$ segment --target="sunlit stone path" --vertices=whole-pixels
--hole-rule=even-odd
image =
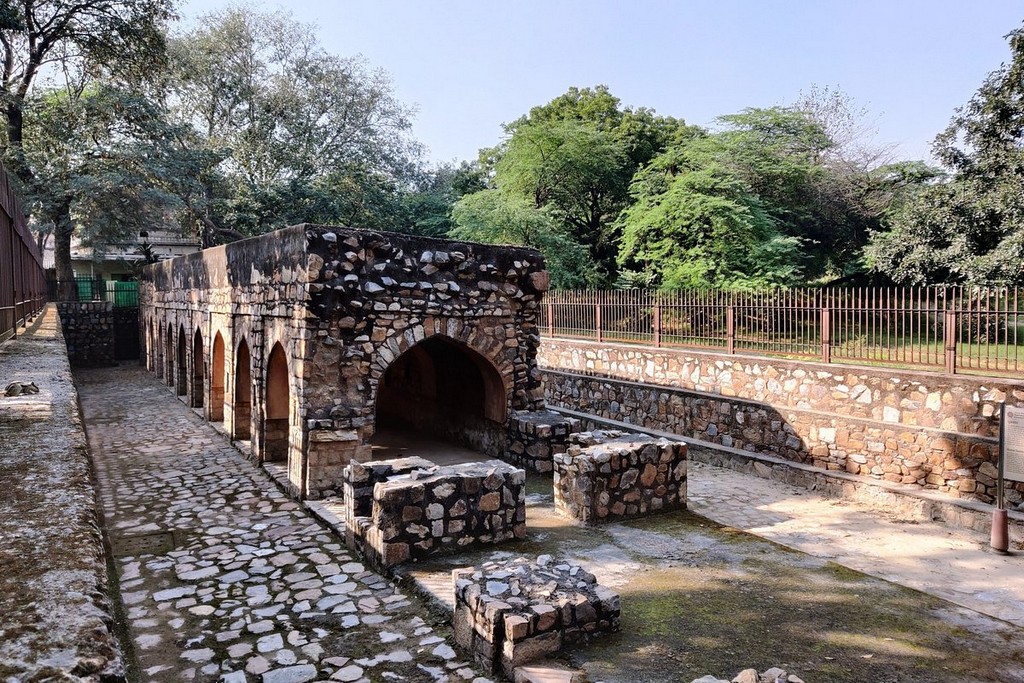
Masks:
[[[380,575],[367,570],[336,537],[319,524],[146,371],[133,366],[76,373],[106,523],[140,681],[224,681],[228,683],[302,683],[306,681],[484,681],[424,618],[427,612]]]

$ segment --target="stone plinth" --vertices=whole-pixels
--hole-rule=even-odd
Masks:
[[[345,488],[354,494],[345,498],[348,543],[373,561],[386,567],[478,544],[493,544],[525,537],[525,472],[498,460],[443,467],[433,466],[418,468],[414,458],[347,466]],[[369,516],[355,514],[366,510],[365,484],[372,477],[381,478],[373,484]]]
[[[554,455],[554,494],[556,509],[562,514],[589,524],[650,513],[685,508],[687,485],[687,446],[684,442],[659,439],[646,435],[607,430],[573,434],[567,452]]]
[[[620,603],[618,594],[603,586],[598,585],[594,576],[578,566],[542,555],[535,562],[522,558],[506,562],[491,562],[478,567],[453,571],[455,602],[453,624],[457,642],[482,665],[495,672],[500,669],[510,676],[515,667],[556,652],[565,645],[619,629]]]
[[[553,455],[565,451],[569,443],[569,435],[580,430],[580,421],[553,411],[518,411],[513,414],[509,422],[509,446],[505,458],[517,465],[534,472],[551,472],[553,468]]]

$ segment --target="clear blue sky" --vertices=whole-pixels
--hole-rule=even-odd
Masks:
[[[1015,0],[506,0],[270,0],[254,7],[289,10],[297,20],[316,26],[323,47],[338,55],[361,55],[391,75],[397,98],[416,107],[413,135],[428,147],[431,160],[475,159],[478,149],[499,142],[502,125],[575,86],[606,85],[625,105],[641,106],[707,126],[718,116],[748,108],[790,103],[812,85],[838,87],[877,117],[877,143],[898,145],[899,157],[928,159],[931,140],[948,122],[955,108],[967,102],[987,74],[1010,57],[1004,35],[1023,24],[1024,3]],[[180,11],[185,20],[234,3],[225,0],[185,0]]]

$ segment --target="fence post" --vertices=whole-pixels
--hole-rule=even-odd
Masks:
[[[831,363],[831,317],[829,308],[823,307],[821,310],[821,346],[822,362],[827,363]]]
[[[553,338],[553,328],[554,330],[553,320],[554,310],[552,302],[549,300],[547,303],[548,331],[549,338]]]
[[[596,338],[598,342],[603,341],[602,328],[602,318],[601,305],[599,300],[595,305],[595,316]]]
[[[660,303],[654,305],[653,314],[653,331],[654,347],[661,347],[661,308]]]
[[[729,304],[726,309],[726,333],[727,341],[726,354],[735,354],[735,308],[733,304]]]
[[[945,371],[950,374],[956,374],[956,366],[957,342],[958,338],[957,329],[957,312],[951,308],[944,311],[944,326],[945,366]]]

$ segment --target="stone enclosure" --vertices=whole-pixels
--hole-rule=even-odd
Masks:
[[[541,255],[533,249],[493,246],[325,226],[301,225],[146,267],[140,286],[140,318],[147,366],[211,421],[218,423],[258,462],[284,462],[291,492],[305,498],[341,487],[343,468],[353,460],[369,461],[374,433],[385,428],[415,428],[501,458],[508,451],[510,415],[543,409],[543,389],[537,364],[539,300],[549,284]]]

